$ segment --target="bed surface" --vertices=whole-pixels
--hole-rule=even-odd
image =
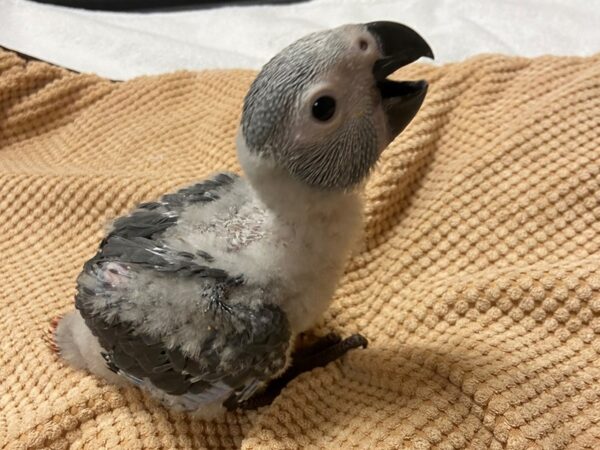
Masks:
[[[369,339],[369,347],[295,379],[270,406],[249,414],[233,414],[209,423],[167,410],[133,387],[117,389],[88,374],[65,367],[45,345],[42,337],[52,317],[72,309],[76,275],[95,251],[108,221],[135,205],[220,170],[239,170],[233,149],[241,102],[255,71],[180,72],[113,83],[93,75],[74,74],[39,62],[25,62],[10,53],[0,51],[0,408],[0,449],[120,448],[135,449],[245,448],[250,449],[303,448],[442,448],[539,449],[600,448],[600,81],[600,56],[527,58],[484,56],[441,67],[418,64],[404,68],[398,77],[431,81],[423,108],[402,135],[386,150],[366,189],[366,231],[326,314],[322,332],[336,331],[343,335],[359,331]]]

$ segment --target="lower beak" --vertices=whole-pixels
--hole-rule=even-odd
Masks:
[[[366,24],[366,29],[376,38],[382,56],[374,63],[373,74],[382,98],[383,106],[388,119],[391,134],[390,139],[394,138],[401,133],[416,115],[423,102],[427,92],[428,84],[425,80],[415,81],[404,81],[400,82],[389,80],[386,77],[398,69],[415,61],[421,57],[428,57],[433,59],[433,52],[427,43],[420,35],[410,28],[398,23],[382,21]]]

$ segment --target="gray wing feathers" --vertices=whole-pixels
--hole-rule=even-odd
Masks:
[[[227,273],[220,269],[207,266],[197,261],[201,259],[208,263],[213,259],[204,252],[195,254],[188,252],[177,251],[166,246],[159,241],[142,237],[125,237],[117,235],[112,235],[106,239],[101,251],[89,261],[87,265],[92,265],[110,261],[117,261],[124,264],[133,265],[162,272],[173,272],[183,276],[193,275],[218,280],[222,280],[228,277]]]
[[[111,231],[103,241],[97,254],[86,263],[78,281],[76,304],[88,326],[106,351],[105,358],[109,367],[138,384],[147,380],[168,394],[184,396],[190,404],[208,402],[235,391],[238,399],[248,398],[256,389],[260,380],[267,380],[284,368],[290,332],[286,316],[277,306],[261,302],[228,304],[229,293],[243,284],[243,279],[232,276],[215,266],[214,258],[202,251],[184,252],[169,248],[161,242],[161,234],[176,223],[182,210],[190,204],[214,201],[236,180],[236,176],[221,173],[213,179],[162,197],[160,201],[142,204],[131,214],[116,220]],[[170,334],[181,330],[170,330],[161,334],[144,332],[145,313],[140,305],[129,298],[132,294],[128,287],[137,274],[154,273],[150,278],[177,285],[177,280],[199,282],[203,291],[190,290],[190,295],[196,294],[198,298],[189,298],[186,302],[199,305],[191,310],[189,320],[176,326],[188,327],[196,348],[202,349],[192,355],[179,345],[168,345]],[[151,302],[173,301],[162,293]],[[202,323],[204,330],[195,330]],[[169,307],[178,308],[174,301]],[[136,314],[128,314],[137,307]]]
[[[112,225],[112,229],[102,243],[101,248],[106,240],[114,236],[120,236],[125,238],[138,237],[150,237],[165,230],[176,223],[179,215],[185,206],[196,203],[205,203],[219,199],[222,191],[226,190],[240,178],[234,174],[220,173],[212,179],[182,189],[173,194],[164,195],[158,202],[149,202],[140,204],[131,214],[116,219]]]
[[[86,323],[97,337],[101,345],[107,351],[106,358],[110,368],[115,371],[141,380],[147,379],[156,387],[171,395],[202,394],[218,385],[228,385],[230,392],[251,390],[255,382],[268,380],[284,367],[290,332],[285,314],[276,306],[268,304],[255,307],[236,305],[220,313],[215,323],[219,325],[210,332],[201,334],[200,353],[196,355],[186,355],[180,347],[168,348],[161,337],[141,333],[133,324],[117,320],[112,322],[104,316],[84,307],[91,299],[89,290],[80,290],[77,296],[78,304]]]

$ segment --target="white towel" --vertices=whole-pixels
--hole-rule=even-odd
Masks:
[[[242,6],[160,12],[111,13],[58,7],[24,0],[0,0],[0,45],[77,71],[92,72],[114,79],[125,79],[144,74],[152,74],[184,69],[229,68],[258,68],[282,47],[309,32],[342,24],[382,20],[400,21],[414,28],[427,39],[434,50],[437,63],[457,61],[478,53],[500,53],[533,56],[542,54],[585,55],[600,51],[600,11],[595,2],[587,0],[504,0],[500,1],[456,0],[318,0],[287,5]]]

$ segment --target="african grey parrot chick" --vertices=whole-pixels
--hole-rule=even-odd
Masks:
[[[141,206],[115,221],[94,257],[86,263],[77,281],[76,309],[56,322],[52,337],[58,353],[73,366],[87,370],[114,383],[133,382],[171,406],[211,418],[225,409],[242,406],[273,380],[288,380],[292,375],[332,361],[350,349],[367,343],[359,334],[344,340],[331,335],[293,359],[292,346],[296,336],[315,325],[329,304],[351,248],[361,228],[361,187],[385,147],[407,126],[419,109],[427,91],[426,81],[396,82],[385,79],[391,72],[424,56],[434,57],[427,43],[409,27],[390,22],[373,22],[314,33],[290,45],[265,65],[246,95],[236,149],[246,178],[225,172]]]

